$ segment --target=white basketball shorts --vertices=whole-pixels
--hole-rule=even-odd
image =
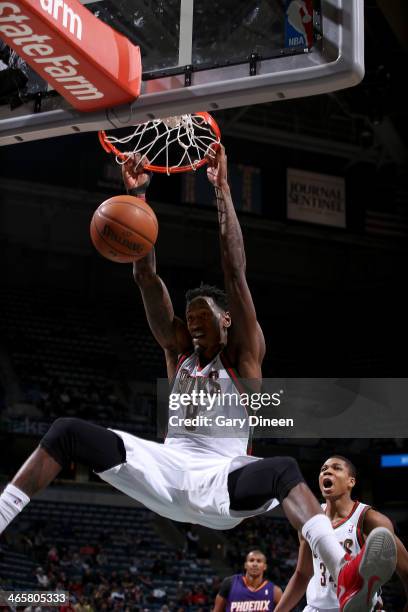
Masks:
[[[172,520],[202,525],[210,528],[222,530],[233,528],[245,518],[263,513],[278,505],[278,500],[272,500],[260,508],[252,511],[234,511],[229,508],[229,497],[227,483],[229,473],[261,458],[244,455],[233,457],[225,456],[209,449],[192,449],[183,445],[182,439],[178,444],[164,444],[142,439],[125,432],[114,430],[123,440],[126,451],[126,462],[97,474],[104,480],[153,511]],[[229,441],[219,440],[221,444]]]

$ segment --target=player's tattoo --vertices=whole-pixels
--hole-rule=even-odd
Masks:
[[[217,204],[219,223],[221,224],[225,224],[226,220],[226,204],[223,196],[222,191],[219,187],[215,186],[216,204]]]

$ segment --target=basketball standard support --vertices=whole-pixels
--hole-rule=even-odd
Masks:
[[[142,123],[156,118],[197,111],[222,109],[326,93],[350,87],[359,83],[364,75],[364,25],[363,0],[326,0],[322,4],[322,21],[323,39],[315,45],[312,51],[301,55],[279,57],[258,62],[255,76],[249,76],[249,63],[194,72],[191,86],[185,87],[185,73],[146,80],[142,83],[142,94],[135,103],[84,115],[66,106],[57,109],[55,100],[43,100],[43,112],[33,116],[25,106],[26,113],[0,121],[0,144],[4,145],[74,133],[109,129]]]
[[[193,32],[194,0],[181,0],[180,9],[179,47],[179,55],[178,62],[179,66],[186,66],[192,64],[192,50]]]

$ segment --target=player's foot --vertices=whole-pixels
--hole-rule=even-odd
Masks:
[[[356,557],[352,558],[346,554],[346,562],[340,571],[338,579],[337,596],[339,600],[340,612],[363,612],[371,610],[373,595],[379,590],[380,586],[389,580],[396,568],[396,549],[395,538],[389,530],[382,527],[377,527],[369,535],[364,546]]]

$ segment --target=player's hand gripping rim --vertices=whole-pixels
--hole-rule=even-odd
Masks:
[[[227,165],[227,157],[225,152],[225,148],[221,143],[218,148],[214,157],[210,156],[207,156],[207,175],[208,179],[212,185],[216,188],[222,188],[228,186]]]
[[[131,195],[144,194],[150,184],[152,173],[144,171],[144,167],[150,163],[146,156],[142,157],[140,153],[128,152],[124,154],[129,157],[126,162],[122,164],[122,176],[126,189],[133,194]]]

